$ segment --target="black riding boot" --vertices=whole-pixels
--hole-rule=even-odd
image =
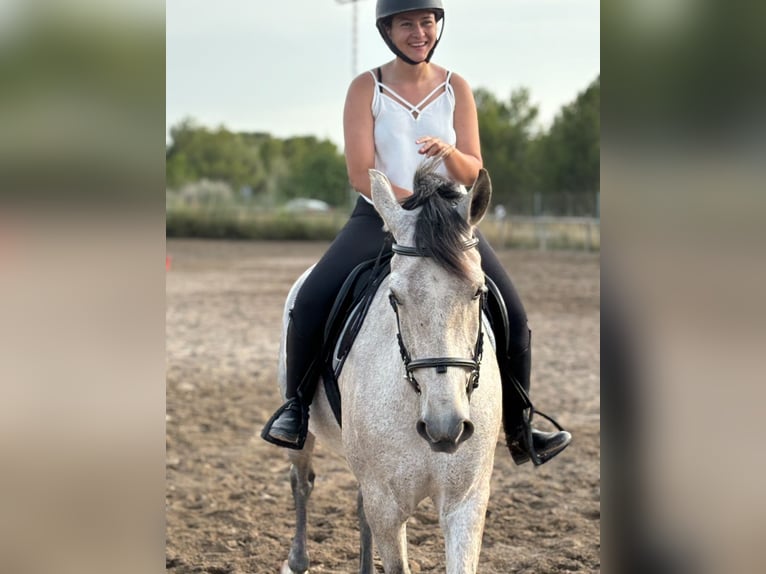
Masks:
[[[498,289],[487,276],[490,295],[487,299],[487,307],[496,339],[497,357],[501,374],[503,397],[503,423],[507,446],[515,463],[519,465],[531,461],[536,465],[543,464],[564,450],[571,441],[571,434],[563,429],[555,420],[534,408],[529,396],[531,365],[531,331],[522,351],[512,356],[508,339],[508,314]],[[551,422],[559,430],[552,432],[538,431],[531,426],[534,414],[538,414]]]
[[[291,316],[288,326],[286,341],[287,360],[286,387],[286,402],[277,410],[264,427],[261,433],[263,439],[275,445],[299,450],[303,448],[308,430],[309,406],[312,400],[319,377],[314,359],[316,355],[312,342],[298,334]]]
[[[571,441],[571,434],[563,429],[554,419],[536,410],[532,404],[528,395],[531,361],[531,333],[530,344],[520,355],[513,359],[499,357],[503,391],[503,420],[506,442],[515,463],[519,465],[532,460],[533,464],[540,465],[546,462],[564,450]],[[543,432],[531,427],[534,414],[538,414],[551,422],[559,430],[552,432]]]

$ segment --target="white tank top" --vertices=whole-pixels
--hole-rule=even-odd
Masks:
[[[422,144],[415,144],[416,140],[424,136],[434,136],[451,145],[456,144],[456,134],[454,128],[455,95],[450,82],[451,72],[447,73],[445,80],[417,104],[413,105],[383,83],[379,82],[374,71],[369,71],[375,81],[375,89],[372,102],[372,112],[374,119],[375,168],[385,174],[394,185],[411,190],[415,171],[427,157],[418,153]],[[436,171],[444,175],[448,175],[445,166],[441,163]],[[444,90],[439,95],[433,98],[440,90]]]

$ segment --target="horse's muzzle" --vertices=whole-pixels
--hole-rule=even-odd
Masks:
[[[436,422],[429,423],[422,419],[416,425],[417,431],[428,443],[432,451],[444,453],[455,453],[461,443],[470,438],[474,431],[474,424],[468,420],[462,419],[455,421],[445,421],[440,424]]]

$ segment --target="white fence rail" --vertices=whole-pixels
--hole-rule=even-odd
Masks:
[[[546,250],[550,248],[567,248],[594,251],[600,250],[600,219],[593,217],[516,216],[498,218],[489,216],[481,225],[481,230],[494,247],[501,248],[516,246],[536,247],[541,250]]]

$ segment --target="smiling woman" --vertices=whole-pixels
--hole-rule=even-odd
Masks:
[[[302,282],[289,299],[285,323],[284,370],[280,381],[286,401],[264,426],[261,436],[270,443],[302,452],[290,454],[294,467],[292,478],[299,523],[289,563],[292,572],[303,572],[309,567],[305,546],[305,502],[312,474],[309,462],[316,430],[321,424],[321,400],[309,429],[309,409],[316,392],[322,364],[320,355],[325,323],[337,294],[349,273],[362,262],[392,252],[385,230],[397,235],[388,219],[384,227],[379,192],[372,203],[373,173],[385,180],[386,197],[394,204],[393,212],[413,214],[427,211],[413,188],[418,179],[440,178],[454,188],[455,196],[447,199],[432,229],[441,229],[441,234],[417,232],[409,243],[416,251],[428,248],[428,236],[445,237],[444,227],[460,237],[459,243],[472,245],[481,286],[494,294],[486,306],[497,336],[496,355],[502,389],[502,413],[507,445],[515,464],[543,464],[565,450],[572,436],[549,417],[558,430],[541,432],[531,426],[535,409],[529,398],[530,374],[530,336],[526,313],[510,277],[481,233],[467,224],[475,214],[472,207],[462,226],[454,216],[468,185],[474,194],[481,179],[485,181],[481,214],[490,203],[489,178],[482,166],[477,109],[471,88],[462,77],[430,61],[440,40],[439,21],[443,25],[445,12],[441,0],[377,0],[376,27],[396,58],[355,78],[349,87],[344,110],[345,157],[350,183],[360,195],[350,219],[320,261],[302,276]],[[402,572],[403,557],[392,550],[385,571]],[[465,436],[450,418],[449,429],[436,432],[437,436]],[[418,375],[444,366],[429,360],[420,364]],[[447,568],[451,572],[475,572],[476,562],[471,558],[463,568]],[[370,524],[377,540],[392,533],[379,525]],[[391,269],[406,254],[394,248]],[[432,274],[428,286],[436,288],[441,282]],[[343,433],[343,448],[349,448],[350,434]],[[344,422],[348,394],[344,387]],[[364,355],[372,362],[375,352]],[[445,340],[451,329],[443,329]]]
[[[423,11],[418,11],[411,13],[393,16],[392,23],[388,29],[388,36],[393,44],[401,53],[400,57],[410,59],[416,62],[424,61],[428,57],[436,43],[435,37],[436,25],[434,13]]]
[[[347,275],[360,263],[387,249],[382,221],[371,200],[370,169],[386,174],[396,199],[404,205],[412,195],[413,177],[428,164],[428,170],[463,186],[473,185],[482,167],[477,111],[471,88],[461,76],[430,62],[439,41],[436,24],[444,22],[445,12],[441,0],[377,0],[376,27],[397,58],[354,79],[348,91],[344,113],[345,153],[350,184],[360,195],[350,219],[326,253],[307,276],[291,310],[287,339],[286,401],[262,430],[264,440],[300,451],[308,434],[309,407],[317,384],[316,357],[321,348],[323,328],[337,294]],[[499,294],[491,310],[495,315],[494,325],[507,325],[497,352],[504,380],[503,407],[507,443],[515,463],[543,464],[567,447],[572,437],[564,431],[544,433],[530,427],[535,410],[528,396],[530,376],[530,336],[525,311],[510,279],[486,240],[477,230],[482,269]]]
[[[309,406],[318,380],[315,357],[320,351],[324,324],[344,279],[359,263],[373,258],[386,247],[382,220],[372,204],[370,173],[371,168],[385,174],[398,201],[405,204],[412,195],[413,177],[427,164],[429,170],[465,187],[475,182],[482,167],[477,111],[471,88],[461,76],[430,62],[440,38],[438,23],[443,25],[445,14],[442,0],[378,0],[376,7],[376,28],[397,58],[354,79],[348,91],[344,113],[345,153],[350,184],[360,195],[350,219],[321,260],[313,268],[296,297],[287,334],[286,402],[262,430],[264,440],[300,451],[308,433]],[[508,325],[497,353],[504,379],[503,410],[507,443],[515,463],[543,464],[567,447],[572,437],[564,431],[544,433],[530,427],[534,408],[528,396],[530,376],[530,337],[525,310],[510,279],[486,240],[477,230],[482,269],[499,294],[496,305],[489,310],[495,312],[495,325]]]
[[[444,12],[441,1],[422,2],[417,5],[418,8],[428,8],[424,10],[403,11],[414,8],[413,3],[400,1],[378,2],[376,10],[377,26],[380,33],[387,45],[399,58],[412,65],[425,61],[429,62],[438,43],[441,38],[441,32],[438,38],[435,37],[438,21],[442,22],[441,30],[443,31],[444,21]],[[410,45],[419,53],[407,55],[402,49],[400,41]]]

